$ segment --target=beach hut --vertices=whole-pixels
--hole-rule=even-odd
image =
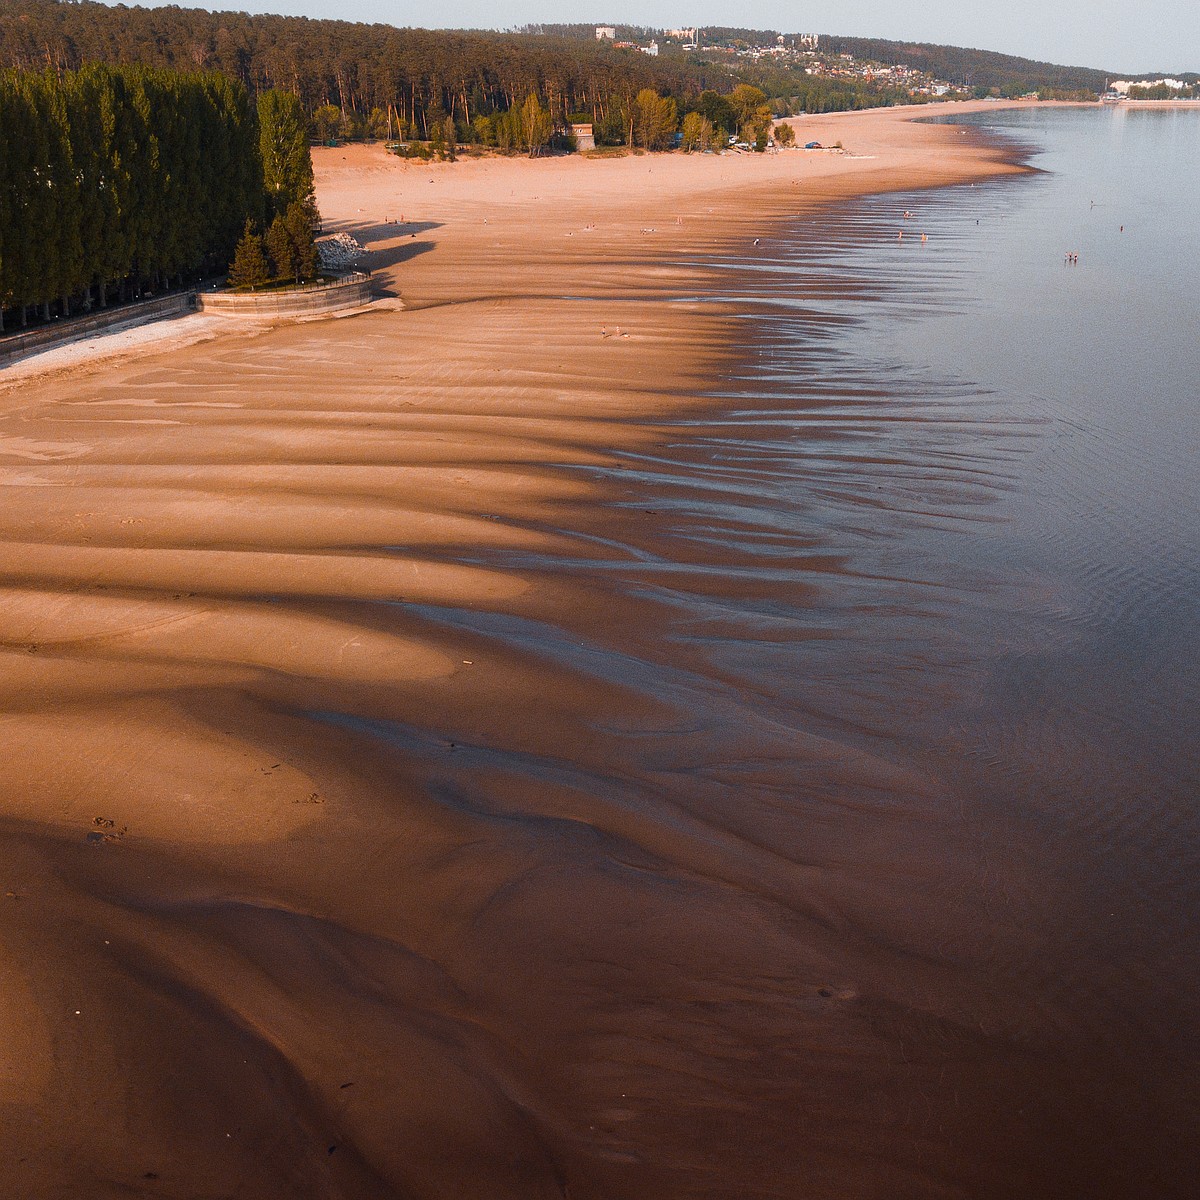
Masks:
[[[595,149],[594,131],[592,123],[571,123],[570,131],[575,140],[576,149],[580,151]]]

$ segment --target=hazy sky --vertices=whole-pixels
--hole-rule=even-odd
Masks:
[[[192,7],[262,11],[423,26],[507,28],[531,22],[617,22],[659,27],[718,25],[779,29],[788,32],[823,32],[941,43],[996,50],[1054,62],[1127,72],[1200,70],[1200,0],[907,0],[839,0],[835,3],[800,3],[784,0],[691,0],[464,0],[434,7],[409,0],[239,0],[174,0]]]

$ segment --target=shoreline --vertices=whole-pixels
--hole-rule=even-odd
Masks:
[[[1200,99],[1150,100],[1137,100],[1124,99],[1117,101],[1103,102],[1106,107],[1134,109],[1200,109]]]
[[[625,189],[640,188],[657,167],[656,189],[663,204],[705,206],[711,216],[720,202],[722,220],[734,226],[738,215],[728,207],[732,193],[798,184],[801,202],[826,202],[849,196],[951,185],[1021,170],[1006,152],[975,146],[965,156],[955,147],[950,165],[930,162],[931,138],[912,137],[899,147],[880,133],[889,125],[919,126],[930,117],[1028,106],[1063,107],[1059,102],[978,102],[905,106],[789,118],[787,122],[813,140],[866,135],[866,154],[861,144],[840,155],[825,151],[782,150],[772,154],[638,155],[590,160],[577,156],[535,160],[495,157],[426,164],[397,159],[378,145],[354,144],[334,149],[313,147],[319,192],[343,186],[339,160],[351,162],[352,190],[368,177],[391,176],[392,187],[374,201],[387,209],[375,223],[355,219],[365,210],[339,193],[336,207],[326,215],[326,232],[352,231],[370,250],[362,265],[375,270],[410,307],[422,305],[420,294],[410,297],[415,265],[404,240],[418,240],[421,253],[431,247],[424,234],[432,232],[420,183],[440,184],[434,203],[451,203],[455,220],[485,221],[483,209],[505,215],[504,187],[516,204],[537,205],[543,190],[554,188],[563,202],[579,206],[589,203],[589,190],[598,178],[604,186],[599,208],[633,208]],[[88,338],[17,360],[0,370],[0,395],[23,381],[104,365],[130,357],[174,352],[215,338],[255,336],[256,330],[213,321],[200,312],[170,322]],[[398,221],[407,207],[418,211],[393,237],[380,221]],[[642,226],[629,234],[654,245],[657,230]],[[562,228],[561,237],[590,231]],[[407,260],[408,271],[390,269]],[[423,272],[416,271],[416,286],[421,287]]]
[[[850,1036],[838,1013],[859,999],[846,951],[858,943],[822,868],[785,846],[764,850],[709,806],[710,794],[651,757],[641,777],[625,761],[649,737],[679,745],[724,781],[727,730],[705,728],[662,659],[672,617],[659,602],[616,588],[638,541],[612,536],[621,523],[669,539],[659,514],[615,505],[610,473],[647,461],[743,351],[737,314],[705,295],[707,265],[777,231],[797,211],[845,197],[1019,174],[1012,157],[948,126],[923,126],[851,115],[818,119],[874,158],[770,156],[765,163],[628,158],[620,171],[570,161],[437,171],[334,150],[318,156],[318,189],[331,227],[370,231],[371,267],[405,296],[406,311],[229,333],[196,348],[174,343],[0,387],[0,445],[7,485],[0,556],[0,840],[8,860],[4,994],[13,1017],[0,1091],[12,1113],[2,1138],[27,1193],[159,1188],[162,1194],[456,1195],[519,1199],[572,1192],[617,1200],[702,1193],[715,1145],[740,1156],[756,1193],[768,1194],[794,1130],[753,1088],[794,1087],[771,1063],[802,1017],[837,1056]],[[930,785],[854,746],[787,731],[817,773],[837,768],[866,793],[897,786],[921,814]],[[817,1173],[857,1153],[859,1134],[805,1104]],[[892,1195],[931,1180],[897,1133],[886,1133],[879,1178]],[[590,673],[590,648],[616,646],[629,678]],[[729,1141],[751,1112],[771,1154]],[[694,1058],[690,1030],[713,1028],[713,1058]],[[781,731],[763,726],[744,736],[777,754]],[[655,1107],[651,1082],[674,1079],[671,1104]]]

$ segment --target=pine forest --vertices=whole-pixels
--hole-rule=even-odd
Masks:
[[[216,72],[187,74],[142,66],[85,65],[75,71],[0,71],[0,323],[25,325],[33,308],[45,319],[96,306],[226,268],[247,222],[265,222],[292,203],[310,201],[312,181],[305,122],[294,97],[265,92],[255,105],[245,87]],[[260,129],[259,109],[268,117]]]

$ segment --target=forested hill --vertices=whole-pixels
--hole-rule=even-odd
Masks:
[[[180,8],[111,7],[88,0],[4,0],[0,5],[0,66],[76,68],[86,62],[136,62],[161,68],[220,70],[256,92],[275,87],[296,92],[310,114],[324,104],[365,118],[373,109],[395,110],[423,132],[442,112],[467,125],[478,114],[510,109],[532,91],[543,96],[553,113],[590,112],[598,121],[646,86],[677,98],[683,111],[705,88],[727,93],[736,82],[756,83],[771,96],[791,97],[797,112],[893,103],[906,98],[852,80],[815,80],[800,61],[791,64],[730,53],[734,49],[775,44],[775,31],[725,28],[701,29],[698,50],[686,54],[672,44],[657,58],[596,41],[592,25],[541,25],[510,33],[410,29],[337,21]],[[1103,71],[1045,64],[984,51],[821,35],[821,51],[891,64],[903,63],[936,78],[985,90],[1103,90]],[[656,31],[620,26],[619,35],[647,41]]]
[[[1042,89],[1104,91],[1110,74],[1098,69],[1057,65],[988,51],[947,46],[828,35],[822,35],[820,43],[823,50],[891,64],[902,63],[951,82],[977,88],[1033,91]]]
[[[60,3],[55,0],[5,0],[0,6],[0,66],[74,68],[85,62],[136,62],[164,68],[219,70],[256,92],[275,87],[296,93],[310,113],[327,103],[360,115],[391,106],[422,131],[437,113],[468,123],[478,114],[511,109],[532,92],[543,96],[554,113],[589,111],[598,116],[647,87],[685,99],[711,88],[727,93],[736,81],[727,65],[711,66],[620,51],[592,40],[479,32],[435,31],[302,18],[176,8],[112,8],[96,3]]]
[[[858,59],[893,65],[906,65],[940,79],[970,87],[1025,92],[1039,90],[1102,92],[1112,74],[1096,68],[1058,65],[990,51],[952,46],[819,34],[820,50],[832,54],[849,54]],[[772,46],[780,35],[790,41],[796,34],[817,32],[813,30],[786,31],[708,26],[698,30],[701,54],[705,47]],[[580,24],[543,24],[523,26],[520,32],[589,40],[595,38],[595,26]],[[660,31],[620,25],[615,27],[617,36],[644,40]]]

